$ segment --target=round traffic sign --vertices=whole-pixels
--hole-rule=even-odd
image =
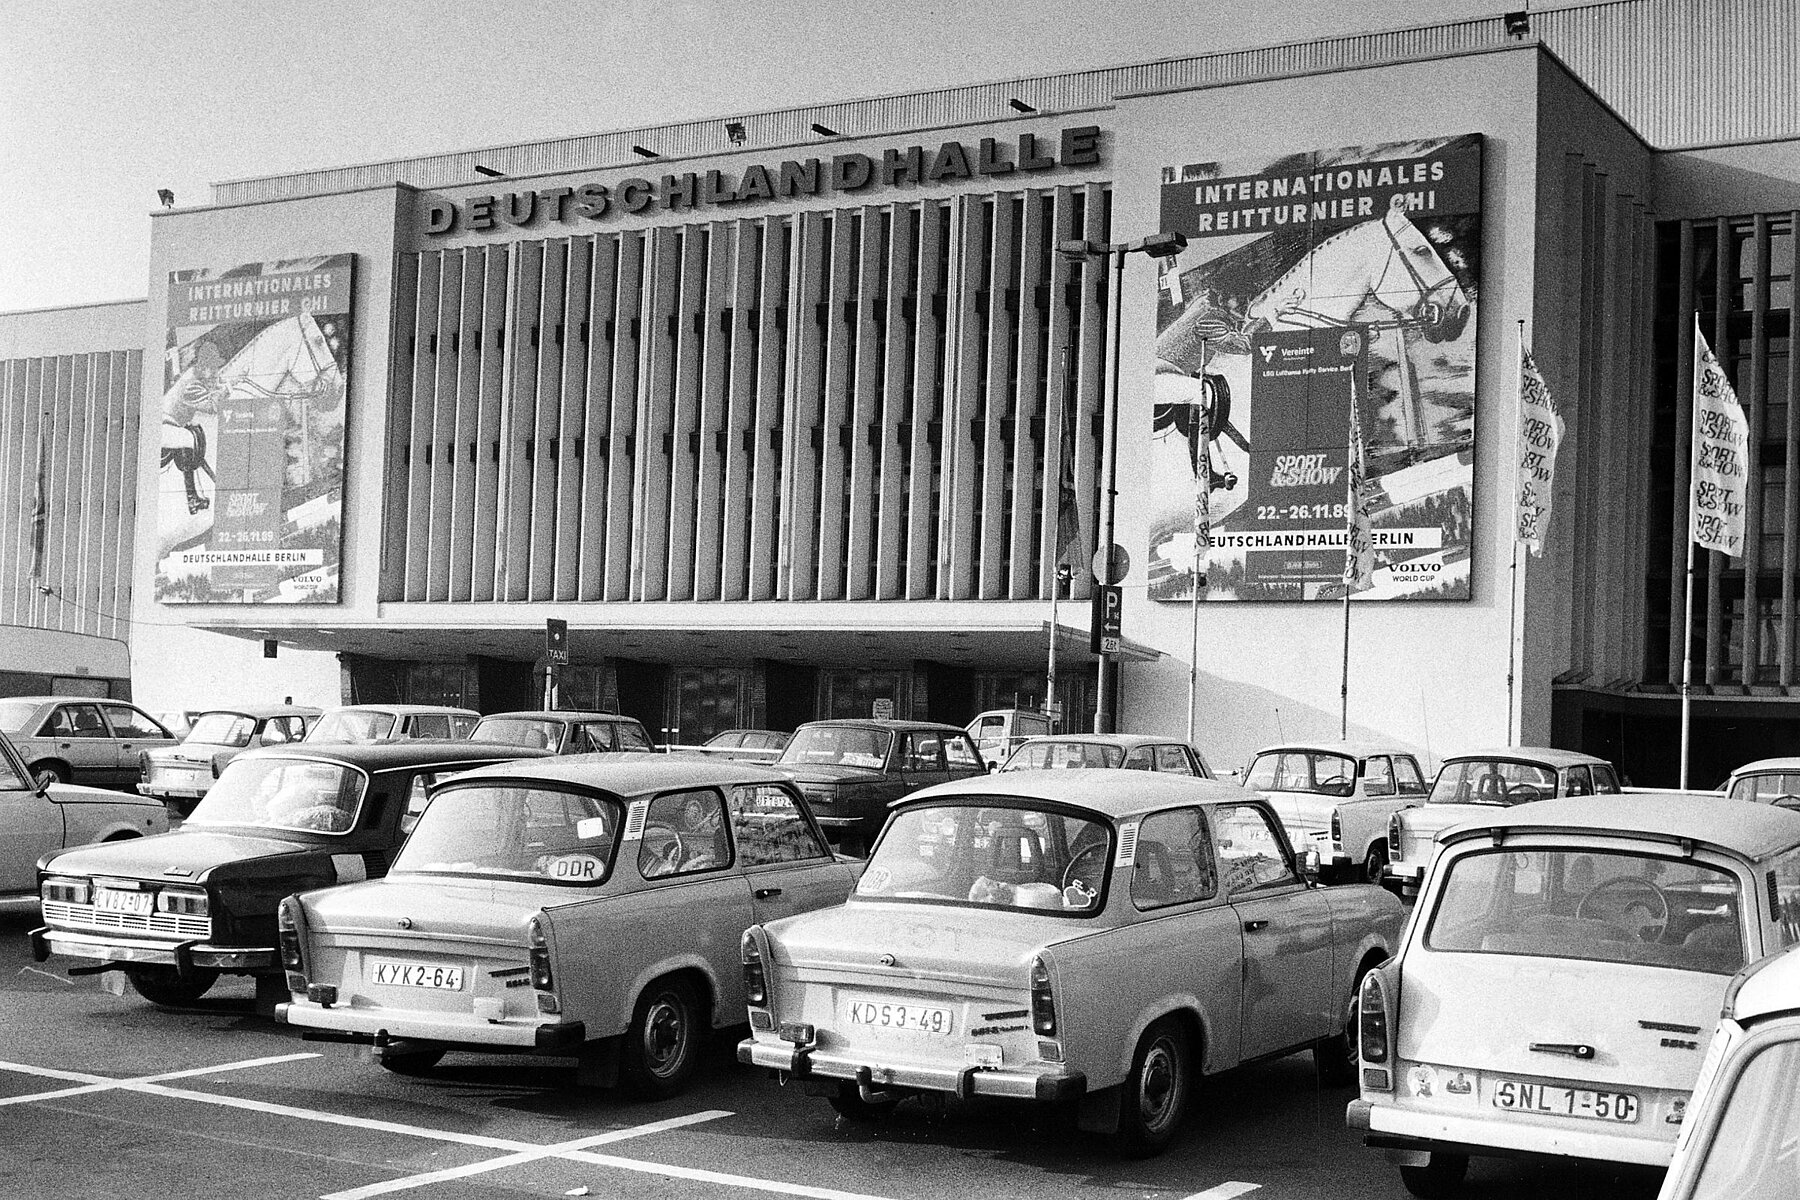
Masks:
[[[1130,557],[1125,548],[1115,543],[1111,548],[1111,561],[1108,565],[1106,553],[1097,550],[1091,563],[1094,576],[1103,584],[1114,585],[1122,583],[1128,574],[1130,567]]]

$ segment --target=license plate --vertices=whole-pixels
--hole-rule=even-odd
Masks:
[[[445,964],[371,960],[368,969],[369,982],[379,985],[457,991],[463,990],[464,973],[462,968]]]
[[[95,907],[102,910],[138,915],[147,915],[152,912],[154,896],[152,892],[114,890],[101,888],[96,892]]]
[[[1493,1099],[1494,1106],[1505,1110],[1530,1112],[1622,1123],[1636,1123],[1640,1109],[1638,1098],[1631,1094],[1504,1080],[1496,1083]]]
[[[853,1001],[848,1004],[849,1023],[853,1025],[896,1029],[935,1035],[950,1035],[953,1031],[953,1011],[949,1008],[870,1001]]]

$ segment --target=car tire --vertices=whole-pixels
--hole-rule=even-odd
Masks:
[[[1131,1070],[1123,1085],[1118,1129],[1111,1137],[1111,1148],[1122,1157],[1145,1158],[1161,1153],[1172,1141],[1189,1104],[1194,1057],[1187,1032],[1175,1018],[1164,1017],[1151,1024],[1141,1038],[1134,1055]]]
[[[1365,968],[1357,973],[1346,1008],[1344,1028],[1338,1033],[1314,1043],[1312,1050],[1316,1070],[1321,1084],[1333,1087],[1349,1086],[1356,1083],[1359,1062],[1356,1038],[1361,986],[1368,972]]]
[[[627,1090],[640,1098],[655,1100],[671,1098],[683,1091],[698,1065],[704,1033],[701,1008],[692,985],[679,978],[666,978],[653,982],[639,998],[622,1050],[620,1073]]]
[[[1400,1166],[1401,1181],[1409,1194],[1422,1200],[1446,1200],[1460,1191],[1468,1169],[1468,1155],[1431,1152],[1424,1166]]]
[[[863,1099],[858,1085],[853,1082],[841,1081],[836,1092],[828,1097],[828,1101],[837,1114],[846,1120],[857,1123],[873,1123],[883,1120],[893,1112],[898,1102],[897,1098],[873,1102]]]
[[[160,1007],[186,1007],[195,1003],[211,988],[218,978],[218,971],[209,969],[194,969],[185,978],[169,967],[139,967],[126,970],[128,980],[141,997]]]
[[[1384,842],[1376,844],[1370,848],[1362,866],[1361,881],[1370,884],[1380,885],[1388,862],[1388,853]]]
[[[446,1051],[442,1049],[395,1051],[383,1050],[377,1054],[376,1059],[379,1065],[386,1070],[402,1076],[417,1077],[428,1075],[442,1059]]]
[[[68,768],[58,763],[32,764],[30,769],[34,784],[41,788],[53,784],[68,784],[72,778]]]

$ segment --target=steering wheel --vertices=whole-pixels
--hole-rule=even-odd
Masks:
[[[1539,785],[1526,782],[1512,784],[1505,788],[1505,794],[1509,800],[1515,803],[1532,802],[1546,798],[1547,792],[1545,788]]]
[[[1103,880],[1107,845],[1102,842],[1090,845],[1076,853],[1066,869],[1062,878],[1062,887],[1066,889],[1079,881],[1087,891],[1097,893]]]
[[[658,877],[675,873],[684,858],[684,849],[679,833],[671,826],[660,824],[645,825],[643,836],[644,849],[650,855],[648,863],[644,861],[644,851],[639,852],[642,872],[647,877]]]
[[[1654,942],[1660,939],[1668,925],[1670,909],[1666,894],[1656,885],[1647,880],[1631,877],[1618,877],[1603,882],[1591,889],[1578,905],[1576,917],[1606,920],[1632,933],[1642,942]]]

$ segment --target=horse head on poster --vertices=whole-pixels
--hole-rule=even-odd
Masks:
[[[220,375],[238,397],[277,398],[288,404],[311,402],[321,407],[332,407],[339,394],[335,384],[342,378],[337,361],[319,326],[309,313],[276,323],[263,330],[232,358]]]
[[[1384,217],[1356,224],[1321,242],[1252,302],[1248,311],[1277,328],[1328,328],[1354,324],[1375,328],[1413,328],[1431,343],[1455,340],[1465,328],[1472,306],[1466,290],[1432,244],[1407,215],[1404,199],[1397,196]]]

